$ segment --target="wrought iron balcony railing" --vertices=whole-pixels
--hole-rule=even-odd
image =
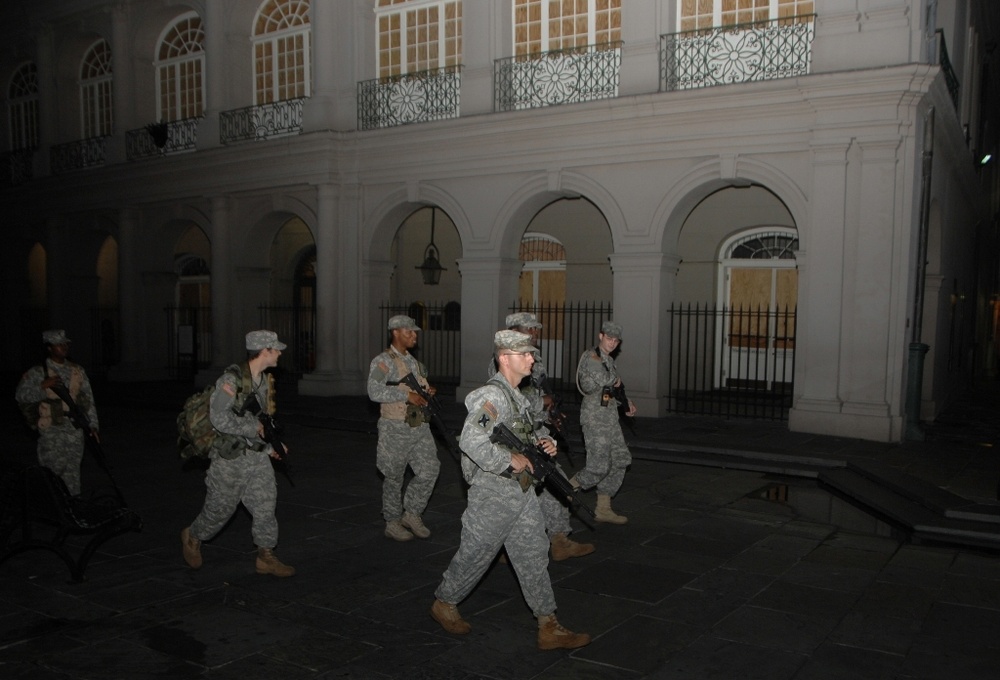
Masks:
[[[950,60],[942,28],[934,32],[938,42],[937,61],[941,68],[945,78],[946,85],[956,111],[958,110],[959,106],[960,82]]]
[[[15,187],[25,183],[33,178],[33,166],[35,150],[34,148],[12,150],[3,155],[1,180],[5,186]]]
[[[50,148],[51,172],[55,174],[92,167],[102,166],[106,163],[107,147],[110,136],[103,136],[84,139],[62,144],[54,145]]]
[[[305,98],[295,98],[220,112],[220,140],[222,144],[246,141],[261,141],[274,137],[294,135],[301,132],[303,109]]]
[[[366,130],[446,119],[458,117],[460,109],[461,65],[441,68],[358,82],[358,126],[360,130]]]
[[[498,59],[494,63],[494,107],[496,111],[506,111],[582,102],[617,97],[620,75],[622,41],[617,41]]]
[[[672,91],[746,82],[778,79],[810,73],[815,13],[766,21],[754,22],[661,35],[660,60],[660,91]]]
[[[203,119],[202,117],[194,117],[168,122],[152,123],[144,127],[126,132],[126,157],[129,161],[192,150],[196,148],[198,126]]]

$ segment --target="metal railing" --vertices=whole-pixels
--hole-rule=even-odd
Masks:
[[[945,82],[950,96],[954,106],[957,112],[959,106],[960,82],[950,60],[943,31],[942,29],[935,30],[935,36],[937,40],[938,48],[936,56],[938,65],[940,65],[945,78]]]
[[[197,129],[204,117],[194,117],[174,121],[157,123],[152,123],[144,127],[126,132],[126,157],[130,161],[186,151],[195,150],[197,141]]]
[[[358,82],[358,126],[361,131],[458,117],[460,109],[461,65],[442,68]]]
[[[509,111],[617,97],[620,75],[622,41],[611,42],[542,52],[494,60],[494,107],[496,111]]]
[[[693,30],[660,36],[660,91],[672,91],[746,82],[778,79],[810,73],[815,13],[772,20]]]
[[[701,305],[670,307],[667,314],[670,349],[668,360],[668,412],[705,414],[752,418],[786,420],[793,393],[796,309],[782,310],[702,307]]]
[[[210,367],[212,359],[212,330],[211,307],[166,307],[165,311],[167,319],[167,365],[170,373],[174,378],[183,379],[192,378],[199,369]]]
[[[459,384],[461,375],[461,305],[455,301],[445,302],[385,302],[380,306],[381,318],[379,328],[386,329],[389,317],[403,313],[413,318],[422,330],[419,335],[417,347],[413,351],[414,355],[428,368],[430,382],[436,386]],[[488,352],[484,357],[483,370],[485,375]],[[388,340],[388,331],[384,334]]]
[[[221,112],[219,116],[220,128],[220,140],[222,144],[246,141],[263,141],[273,137],[286,136],[300,133],[302,128],[303,107],[306,98],[296,98],[281,101],[262,104]]]
[[[602,322],[612,318],[612,303],[601,301],[533,304],[521,301],[511,306],[509,312],[529,312],[534,314],[542,325],[539,347],[545,365],[549,386],[553,391],[574,402],[579,402],[580,396],[576,387],[576,372],[580,357],[586,350],[596,346]],[[488,360],[488,348],[484,352],[484,357]]]
[[[5,186],[19,186],[32,179],[34,175],[33,170],[35,149],[15,149],[4,154],[2,165],[4,175],[0,180]]]
[[[299,377],[314,370],[316,366],[316,310],[308,306],[273,306],[262,305],[258,307],[260,327],[275,331],[281,341],[288,345],[283,351],[278,367],[284,375]]]
[[[51,170],[54,174],[104,165],[106,161],[107,144],[110,136],[90,138],[62,144],[53,145],[50,150]]]

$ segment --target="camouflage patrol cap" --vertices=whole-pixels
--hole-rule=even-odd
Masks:
[[[397,329],[419,331],[421,330],[413,318],[405,315],[397,315],[392,317],[388,321],[388,330],[392,330]]]
[[[606,321],[602,323],[601,332],[606,336],[621,340],[622,334],[622,326],[612,321]]]
[[[42,336],[43,343],[49,345],[54,345],[67,344],[71,342],[69,338],[67,338],[64,329],[53,329],[49,330],[43,331]]]
[[[505,320],[507,328],[511,329],[519,327],[528,328],[541,328],[542,325],[534,314],[527,312],[519,312],[508,315]]]
[[[515,352],[538,352],[537,348],[533,346],[531,336],[514,330],[501,330],[495,333],[494,342],[495,348],[499,350],[507,350]]]
[[[246,334],[246,350],[261,350],[269,348],[279,350],[284,350],[288,345],[279,341],[277,335],[274,331],[264,330],[255,330]]]

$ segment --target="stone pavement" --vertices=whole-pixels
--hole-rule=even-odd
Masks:
[[[614,506],[631,518],[626,526],[578,526],[577,536],[598,545],[594,555],[549,565],[563,624],[594,636],[593,644],[572,652],[541,652],[534,647],[535,626],[509,566],[497,562],[460,609],[474,630],[465,637],[447,635],[428,615],[434,589],[458,544],[465,489],[454,461],[441,446],[442,474],[425,517],[432,538],[399,544],[383,537],[379,481],[374,464],[376,412],[364,397],[309,398],[279,393],[295,485],[279,476],[280,557],[299,571],[285,581],[255,574],[248,515],[241,511],[218,537],[204,545],[205,567],[192,572],[181,559],[178,532],[196,516],[204,496],[203,473],[195,466],[182,466],[175,453],[174,418],[190,386],[99,386],[103,442],[124,496],[144,520],[144,529],[108,540],[90,563],[84,583],[70,583],[66,565],[45,550],[22,553],[0,565],[0,678],[276,678],[620,679],[649,678],[812,680],[837,678],[970,679],[999,677],[1000,654],[1000,552],[983,545],[995,521],[1000,435],[996,386],[976,391],[927,428],[926,441],[892,445],[791,433],[780,423],[697,417],[637,420],[635,434],[625,431],[636,457]],[[8,461],[21,465],[32,461],[32,443],[13,408],[3,409]],[[912,523],[896,501],[880,500],[878,488],[898,495],[917,490],[931,498]],[[99,489],[105,479],[89,459],[85,466],[84,489]],[[582,463],[582,445],[570,427],[574,466]],[[463,409],[452,403],[447,420],[456,429]],[[938,516],[938,534],[920,533]],[[840,479],[849,470],[865,483]]]

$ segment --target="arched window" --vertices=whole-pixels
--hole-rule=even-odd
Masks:
[[[621,41],[621,0],[515,0],[513,4],[514,54],[518,56],[566,48]]]
[[[155,63],[157,83],[157,101],[158,119],[162,121],[173,121],[202,116],[204,111],[205,90],[204,73],[204,33],[201,19],[194,11],[182,15],[166,29],[160,39]]]
[[[38,121],[39,117],[39,98],[36,64],[28,62],[22,65],[15,71],[8,88],[8,111],[11,149],[32,149],[37,148],[39,141]]]
[[[740,24],[810,14],[814,12],[814,0],[677,0],[677,13],[679,30],[684,31]]]
[[[377,71],[380,77],[385,77],[460,65],[462,57],[462,0],[378,0],[376,9],[377,25]]]
[[[310,37],[309,0],[265,0],[255,17],[252,34],[254,58],[255,105],[310,96]]]
[[[113,129],[112,61],[110,45],[102,39],[94,43],[87,51],[82,62],[80,72],[81,114],[81,123],[83,138],[102,137],[110,135]]]
[[[552,236],[542,233],[526,232],[522,237],[519,249],[519,259],[524,263],[519,283],[519,296],[522,303],[537,305],[541,303],[561,303],[565,302],[566,272],[566,253],[564,245]]]

